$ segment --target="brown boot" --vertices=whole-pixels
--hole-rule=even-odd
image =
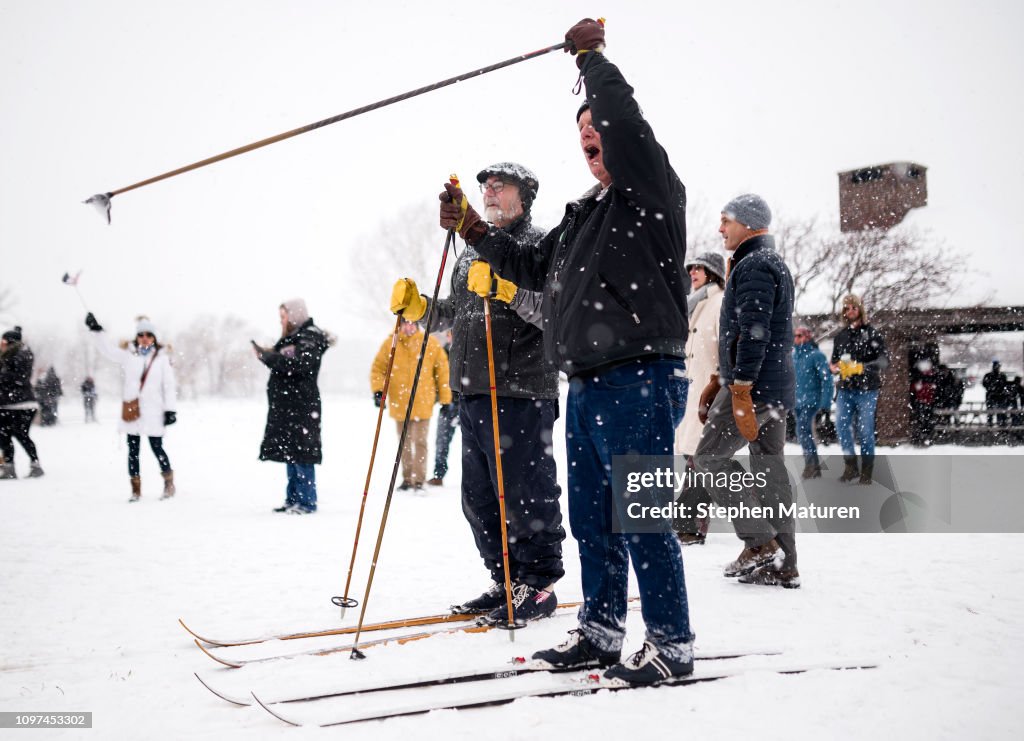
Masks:
[[[844,460],[845,466],[843,474],[839,477],[839,481],[844,482],[852,481],[858,477],[860,473],[856,456],[844,456]]]
[[[800,587],[800,575],[796,568],[787,570],[775,568],[774,564],[769,564],[760,567],[738,579],[739,583],[769,586],[780,586],[784,588],[791,589]]]
[[[704,545],[706,540],[706,535],[699,533],[676,533],[678,541],[680,542],[681,546]]]
[[[866,485],[871,485],[873,478],[873,468],[874,456],[867,456],[862,454],[861,459],[861,468],[859,480],[859,484]]]
[[[161,500],[173,497],[176,492],[173,477],[174,476],[173,471],[166,471],[161,474],[164,480],[164,487],[163,492],[160,498]]]
[[[131,488],[131,497],[128,503],[136,502],[141,498],[141,480],[140,476],[130,476]]]
[[[745,548],[735,560],[726,566],[723,572],[724,576],[731,578],[748,574],[758,567],[772,562],[781,551],[777,542],[773,539],[764,545]]]
[[[813,463],[806,465],[802,473],[801,478],[805,480],[821,478],[821,468],[819,464]]]

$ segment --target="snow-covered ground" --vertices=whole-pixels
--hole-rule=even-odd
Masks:
[[[256,461],[265,412],[264,400],[207,400],[183,404],[165,443],[177,473],[179,495],[171,501],[158,501],[160,476],[150,453],[143,449],[143,501],[129,506],[124,444],[115,431],[116,403],[101,399],[99,424],[83,424],[79,405],[65,399],[60,426],[33,430],[47,476],[0,483],[0,711],[93,711],[93,730],[37,731],[32,737],[126,739],[314,737],[393,739],[453,739],[621,738],[640,734],[672,738],[1015,738],[1015,705],[1024,694],[1024,601],[1020,535],[801,535],[802,589],[793,591],[743,586],[721,577],[719,568],[739,551],[733,535],[713,534],[707,546],[684,551],[692,616],[699,651],[753,648],[782,649],[785,658],[750,657],[729,665],[767,668],[777,663],[878,662],[877,670],[783,676],[756,672],[712,684],[551,699],[527,699],[499,708],[441,712],[331,730],[288,728],[258,708],[236,708],[211,695],[193,678],[193,671],[227,693],[279,696],[297,689],[324,689],[498,663],[559,641],[575,622],[569,613],[519,631],[511,645],[507,632],[452,635],[367,650],[368,660],[354,663],[345,652],[226,669],[202,655],[176,621],[180,616],[197,631],[223,637],[339,626],[338,611],[328,601],[344,587],[376,415],[367,395],[325,398],[325,465],[319,468],[320,513],[308,518],[271,513],[283,499],[284,466]],[[458,504],[458,455],[453,452],[448,484],[439,490],[394,496],[366,621],[437,612],[482,590],[488,584]],[[352,590],[361,600],[396,444],[392,423],[385,421]],[[402,704],[426,692],[412,689],[402,698],[345,698],[290,711],[305,718],[328,719],[375,703]],[[580,599],[577,552],[571,538],[565,543],[566,576],[556,590],[561,602]],[[630,612],[627,649],[638,649],[644,633],[639,613]],[[257,656],[269,648],[232,649],[231,657]],[[271,650],[298,651],[309,646],[277,642]],[[22,476],[28,465],[20,448],[16,460]],[[343,645],[342,638],[321,639],[317,645]],[[444,690],[461,694],[480,691],[464,686]],[[564,477],[564,445],[555,446]]]

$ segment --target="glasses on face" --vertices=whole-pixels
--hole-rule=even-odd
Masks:
[[[481,194],[486,193],[488,189],[496,194],[501,193],[506,184],[503,181],[495,180],[496,181],[480,183],[479,185]]]
[[[137,334],[137,338],[149,337],[150,338],[155,338],[155,337],[152,333],[148,332],[140,332]]]

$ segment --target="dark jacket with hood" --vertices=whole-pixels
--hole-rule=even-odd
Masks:
[[[7,347],[0,357],[0,407],[34,401],[31,378],[34,359],[30,348],[20,341],[9,341]]]
[[[733,253],[720,315],[719,351],[720,379],[723,386],[736,380],[753,382],[753,402],[793,409],[795,405],[795,373],[792,354],[793,336],[794,285],[790,272],[775,248],[772,235],[762,234],[748,239],[740,244]]]
[[[260,453],[260,460],[305,464],[317,464],[321,462],[321,400],[317,382],[322,356],[330,344],[326,333],[314,325],[311,317],[295,331],[279,340],[271,350],[261,350],[258,357],[270,370],[267,392],[269,405],[266,427]]]
[[[483,305],[483,298],[466,288],[470,265],[481,258],[472,246],[467,245],[456,262],[452,274],[450,296],[437,302],[430,331],[452,329],[452,342],[449,350],[450,386],[452,391],[461,394],[488,394],[490,387]],[[521,288],[510,306],[499,300],[490,301],[497,395],[504,397],[558,399],[557,367],[545,361],[542,329],[521,317],[516,308],[531,292]],[[504,230],[510,239],[528,249],[540,241],[545,232],[533,225],[528,212]]]
[[[599,184],[580,199],[567,205],[562,222],[534,246],[520,244],[504,231],[493,227],[475,247],[498,274],[524,288],[543,292],[545,354],[569,376],[641,357],[666,356],[684,359],[688,329],[686,299],[690,285],[685,269],[685,189],[633,97],[633,91],[616,66],[599,53],[591,53],[584,65],[583,73],[593,120],[599,124],[604,163],[614,182],[603,194]]]

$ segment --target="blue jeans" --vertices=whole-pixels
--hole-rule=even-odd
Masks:
[[[856,415],[856,438],[860,445],[862,455],[868,457],[875,456],[875,417],[879,390],[839,390],[837,395],[837,419],[836,423],[837,433],[843,454],[848,457],[856,457],[853,431],[854,415]]]
[[[813,422],[817,413],[817,409],[810,407],[800,407],[795,410],[796,428],[796,434],[802,449],[806,465],[814,465],[818,463],[818,457],[816,445],[813,435]]]
[[[314,464],[287,463],[286,467],[288,479],[286,505],[296,505],[301,506],[311,511],[316,511],[317,503],[316,481]]]
[[[578,614],[582,634],[604,651],[620,651],[626,633],[628,562],[632,558],[648,640],[671,660],[684,659],[692,639],[682,557],[673,532],[621,534],[613,533],[612,456],[633,453],[668,456],[673,454],[675,426],[682,420],[687,394],[683,360],[641,360],[632,361],[597,374],[585,373],[571,379],[567,402],[566,429],[570,527],[579,545],[584,602]]]

